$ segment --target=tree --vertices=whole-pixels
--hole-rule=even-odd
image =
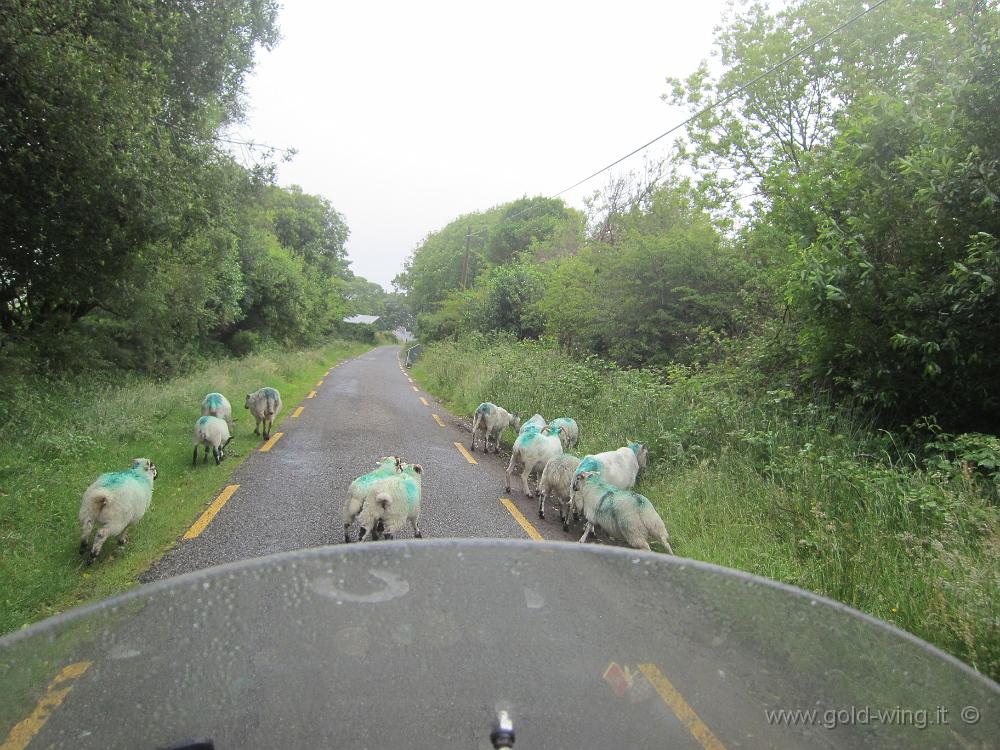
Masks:
[[[222,158],[213,146],[218,127],[239,117],[243,78],[251,66],[255,45],[271,46],[277,39],[274,0],[236,0],[224,3],[122,3],[100,0],[74,4],[25,0],[12,12],[0,13],[0,56],[5,61],[0,79],[0,285],[0,323],[7,334],[42,326],[66,327],[96,308],[112,310],[135,260],[142,260],[143,249],[188,241],[208,226]]]
[[[775,186],[768,178],[786,171],[797,173],[808,167],[808,153],[828,143],[837,129],[837,115],[858,98],[875,91],[896,91],[914,76],[923,61],[956,59],[963,53],[963,40],[949,31],[956,3],[941,4],[931,0],[884,4],[813,48],[808,46],[862,10],[856,0],[795,0],[773,15],[764,4],[755,3],[722,24],[715,42],[723,71],[716,79],[704,61],[686,80],[668,79],[672,91],[662,97],[676,105],[685,105],[694,113],[714,102],[725,102],[687,124],[687,143],[680,146],[680,152],[698,170],[702,189],[728,210],[740,211],[739,196],[757,191],[765,198],[774,198]],[[741,89],[756,76],[802,49],[802,53],[755,85]]]
[[[886,419],[906,422],[932,413],[947,430],[992,429],[1000,418],[1000,401],[995,388],[1000,359],[991,343],[1000,333],[1000,305],[995,284],[1000,271],[1000,131],[995,104],[1000,100],[1000,25],[995,14],[983,13],[951,32],[973,40],[968,53],[945,80],[931,64],[909,87],[893,95],[877,94],[854,103],[840,135],[811,164],[812,179],[787,183],[785,200],[775,218],[800,217],[807,210],[816,216],[816,233],[805,234],[788,293],[806,366],[813,377],[880,409]]]

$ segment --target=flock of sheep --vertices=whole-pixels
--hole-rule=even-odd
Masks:
[[[579,426],[573,418],[563,417],[548,422],[537,413],[522,424],[519,417],[492,403],[481,403],[473,417],[471,451],[475,450],[477,435],[484,432],[484,449],[488,452],[491,437],[498,454],[500,434],[508,427],[519,430],[506,473],[506,492],[510,491],[511,475],[519,472],[523,490],[529,498],[535,496],[529,484],[530,473],[540,474],[536,488],[539,518],[544,518],[546,499],[558,500],[564,532],[569,530],[571,508],[574,522],[582,516],[586,521],[581,543],[599,527],[613,538],[621,538],[632,548],[649,550],[648,538],[658,539],[669,555],[672,551],[665,525],[648,499],[632,490],[639,472],[648,462],[648,447],[643,443],[631,442],[616,450],[580,457],[563,452],[579,443]]]
[[[544,518],[546,499],[558,502],[563,529],[568,532],[571,520],[585,519],[582,543],[599,527],[613,538],[620,538],[633,548],[649,550],[648,538],[655,538],[672,555],[667,529],[648,499],[632,490],[639,472],[647,464],[648,450],[645,444],[634,442],[612,451],[580,457],[565,452],[579,441],[579,428],[575,420],[565,417],[548,422],[538,413],[525,421],[493,403],[483,403],[474,411],[471,451],[475,451],[476,439],[481,433],[486,453],[492,440],[497,454],[501,434],[508,426],[519,431],[506,472],[506,491],[510,493],[511,475],[518,472],[526,496],[539,498],[538,516]],[[383,457],[374,470],[352,481],[343,508],[344,541],[352,542],[350,527],[358,520],[360,541],[393,537],[408,523],[417,539],[422,537],[418,524],[420,512],[422,467],[394,457]],[[80,554],[86,554],[89,546],[88,564],[97,558],[108,537],[117,535],[119,546],[128,542],[127,528],[141,519],[149,507],[157,468],[148,458],[135,458],[129,470],[101,474],[83,495],[79,515],[81,526]],[[233,422],[231,404],[221,393],[208,393],[202,401],[202,415],[194,425],[192,462],[196,467],[199,447],[204,446],[204,463],[211,451],[217,465],[223,460],[225,447],[232,439]],[[256,420],[254,434],[269,439],[274,418],[282,409],[280,393],[270,386],[246,395],[245,406]],[[529,483],[531,473],[538,475],[535,493]]]
[[[119,547],[128,542],[127,529],[143,517],[150,506],[154,480],[158,473],[155,465],[149,458],[135,458],[129,470],[101,474],[84,493],[79,513],[81,528],[80,554],[86,554],[89,547],[88,565],[96,559],[109,536],[117,536]],[[223,460],[225,447],[232,438],[233,419],[230,402],[220,393],[213,392],[206,395],[202,402],[202,415],[195,423],[193,441],[193,464],[197,465],[198,447],[204,445],[204,462],[207,462],[210,448],[217,465]],[[269,439],[274,418],[282,408],[280,393],[273,387],[264,387],[246,396],[245,406],[256,419],[255,435],[259,435],[263,424],[263,439]],[[96,525],[97,530],[91,543],[90,538]]]
[[[531,473],[539,474],[536,490],[539,501],[538,515],[544,519],[546,499],[558,500],[564,530],[569,531],[571,510],[574,522],[582,516],[586,522],[581,543],[599,528],[613,538],[620,538],[633,548],[650,550],[648,539],[652,537],[660,542],[668,553],[673,554],[665,525],[647,498],[631,490],[641,469],[646,466],[648,453],[647,445],[634,442],[613,451],[580,457],[564,452],[578,443],[579,428],[575,420],[565,417],[548,422],[538,413],[522,424],[519,417],[492,403],[481,403],[473,415],[471,451],[475,451],[476,440],[482,434],[484,449],[488,453],[491,439],[498,454],[501,433],[508,427],[519,430],[506,473],[506,491],[510,492],[511,475],[518,471],[526,496],[535,497],[529,482]],[[383,457],[373,471],[353,480],[344,504],[343,518],[345,542],[352,542],[350,527],[358,520],[360,541],[392,537],[409,522],[416,538],[422,537],[418,524],[420,512],[422,466],[404,463],[399,457]]]

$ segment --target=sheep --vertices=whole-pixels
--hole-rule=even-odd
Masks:
[[[551,426],[559,427],[561,431],[560,436],[563,440],[563,444],[564,450],[576,446],[579,439],[579,428],[577,422],[571,418],[567,417],[563,417],[552,420],[549,424]]]
[[[269,439],[274,417],[281,411],[282,405],[280,394],[277,389],[270,387],[262,387],[254,393],[246,395],[245,408],[250,410],[256,421],[254,434],[259,436],[261,424],[264,424],[263,436],[264,440]]]
[[[361,511],[366,500],[373,493],[377,493],[380,481],[400,472],[402,468],[401,460],[397,457],[383,457],[379,461],[375,470],[355,479],[349,487],[343,510],[343,519],[345,542],[351,543],[350,527]],[[359,540],[364,533],[363,528]]]
[[[234,431],[234,422],[232,418],[232,411],[230,402],[221,393],[213,392],[206,395],[202,402],[202,415],[213,416],[221,418],[227,422],[230,432]]]
[[[400,531],[407,522],[412,526],[415,538],[423,538],[417,522],[420,514],[422,467],[418,464],[402,464],[401,474],[393,475],[378,482],[374,497],[367,498],[359,518],[359,523],[362,528],[361,541],[375,538],[375,530],[380,524],[384,526],[384,538],[391,539]]]
[[[224,448],[232,439],[228,423],[225,419],[214,416],[202,416],[195,422],[193,438],[193,454],[192,465],[197,466],[198,446],[205,445],[204,462],[207,462],[210,446],[217,466],[224,458]]]
[[[632,489],[640,470],[646,467],[648,460],[648,447],[644,443],[630,442],[625,446],[616,450],[585,456],[576,469],[577,474],[583,471],[591,471],[599,473],[605,481],[614,486],[623,489]],[[578,520],[582,505],[574,498],[572,502],[574,520]]]
[[[537,486],[539,501],[538,517],[544,519],[545,501],[548,497],[558,499],[560,507],[560,517],[562,521],[564,531],[569,531],[569,508],[572,498],[572,486],[576,469],[580,462],[580,457],[563,453],[551,458],[545,465]]]
[[[533,471],[539,473],[550,459],[563,452],[561,440],[559,436],[560,428],[550,428],[546,426],[543,430],[530,429],[521,431],[513,446],[511,459],[506,472],[506,491],[510,493],[511,475],[516,469],[523,469],[521,476],[523,490],[528,497],[534,497],[528,482],[529,476]]]
[[[531,428],[539,431],[546,427],[548,423],[541,415],[536,413],[529,419],[523,423],[519,429],[519,434],[522,434]]]
[[[584,533],[579,542],[585,542],[596,526],[605,530],[610,536],[621,538],[632,548],[649,550],[648,538],[653,537],[661,543],[668,554],[673,554],[665,524],[648,499],[642,495],[630,490],[616,487],[605,481],[596,471],[583,471],[576,474],[573,482],[574,502],[579,501],[586,521]]]
[[[119,547],[128,542],[127,527],[141,519],[150,506],[153,484],[158,472],[154,463],[148,458],[134,458],[130,470],[101,474],[83,494],[79,515],[82,529],[79,550],[80,554],[86,554],[90,535],[96,522],[98,526],[87,562],[89,566],[98,556],[108,536],[118,536]]]
[[[484,452],[488,453],[490,436],[494,437],[495,445],[495,452],[499,454],[499,441],[502,433],[508,426],[518,430],[521,425],[520,417],[512,414],[501,407],[485,401],[477,407],[474,415],[472,429],[472,442],[469,450],[474,452],[477,432],[481,430],[485,433],[485,445]]]

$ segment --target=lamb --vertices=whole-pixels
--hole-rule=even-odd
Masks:
[[[259,436],[261,424],[264,424],[263,439],[269,439],[274,417],[281,411],[282,405],[280,394],[277,389],[270,387],[263,387],[253,393],[246,395],[245,407],[251,411],[256,421],[254,434]]]
[[[156,465],[148,458],[134,458],[130,470],[101,474],[83,494],[79,515],[82,528],[79,554],[86,554],[90,535],[96,522],[98,527],[87,561],[88,566],[98,557],[105,542],[109,536],[118,536],[118,543],[120,547],[128,542],[127,527],[137,522],[144,516],[150,505],[154,479],[157,475]]]
[[[521,425],[520,417],[512,414],[501,407],[485,401],[477,407],[474,415],[472,429],[472,442],[469,450],[474,452],[477,432],[481,430],[485,433],[485,445],[484,452],[488,453],[490,437],[493,437],[495,444],[495,452],[499,454],[499,441],[502,433],[508,426],[518,430]]]
[[[232,419],[232,411],[230,402],[221,393],[213,392],[205,396],[202,403],[202,415],[214,416],[224,419],[227,423],[231,433],[234,428],[234,423]]]
[[[385,539],[392,539],[408,521],[412,527],[415,538],[423,538],[417,523],[420,515],[422,467],[418,464],[402,464],[400,474],[394,475],[380,481],[374,496],[366,500],[360,515],[359,522],[362,528],[361,540],[364,541],[375,537],[375,530],[379,525],[383,525]]]
[[[528,482],[529,476],[532,472],[540,473],[549,460],[563,452],[562,443],[559,437],[559,427],[551,428],[547,426],[541,430],[523,428],[514,444],[510,461],[506,473],[506,491],[510,493],[511,473],[518,469],[522,469],[521,476],[523,490],[529,498],[534,496]]]
[[[519,429],[519,433],[522,434],[531,428],[539,431],[546,427],[548,423],[547,422],[542,415],[536,413],[531,418],[524,422]]]
[[[544,519],[545,501],[548,497],[558,499],[560,507],[560,517],[562,521],[564,531],[569,531],[569,509],[572,498],[572,486],[576,469],[580,462],[580,457],[564,453],[551,458],[545,465],[538,483],[539,508],[538,512],[539,518]]]
[[[202,416],[196,421],[193,438],[193,456],[192,465],[197,466],[198,446],[205,445],[204,462],[207,462],[210,446],[217,466],[224,458],[224,448],[232,439],[228,423],[225,419],[214,416]]]
[[[579,438],[579,428],[577,422],[571,418],[567,417],[553,419],[548,425],[558,427],[561,429],[560,436],[563,440],[563,444],[564,450],[577,445]]]
[[[653,537],[661,543],[668,554],[673,554],[665,525],[648,499],[642,495],[627,489],[621,489],[606,482],[597,472],[583,471],[576,474],[573,482],[574,502],[580,502],[587,523],[580,542],[585,542],[596,526],[605,530],[610,536],[623,539],[632,548],[649,550],[648,538]]]
[[[361,511],[366,500],[378,491],[380,481],[399,473],[402,469],[401,460],[397,457],[383,457],[379,461],[375,470],[355,479],[350,485],[347,498],[344,503],[343,516],[345,543],[351,543],[350,527]],[[359,538],[364,535],[364,529],[362,529]]]

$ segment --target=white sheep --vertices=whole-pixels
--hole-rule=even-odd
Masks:
[[[611,537],[622,538],[632,548],[649,550],[648,537],[656,538],[661,543],[668,554],[673,554],[666,527],[649,500],[645,497],[631,490],[618,488],[603,480],[600,475],[592,471],[583,471],[576,474],[573,483],[574,501],[581,505],[586,522],[585,531],[579,542],[584,542],[597,526],[606,531]]]
[[[563,452],[562,443],[559,437],[559,428],[551,428],[547,427],[539,431],[534,429],[522,430],[515,442],[512,451],[512,455],[506,473],[506,491],[510,493],[511,485],[511,474],[517,470],[521,470],[522,489],[529,498],[534,497],[528,481],[530,473],[535,472],[540,474],[545,465],[550,459]]]
[[[217,466],[224,459],[224,448],[232,439],[227,421],[223,418],[212,416],[202,416],[195,422],[193,438],[193,466],[197,465],[198,447],[204,445],[204,462],[207,462],[210,447]]]
[[[374,538],[379,525],[384,526],[384,537],[391,540],[408,522],[412,526],[415,538],[423,538],[418,523],[421,507],[421,490],[422,468],[419,464],[409,464],[403,463],[401,472],[380,481],[373,496],[366,500],[359,518],[359,523],[363,530],[361,537],[362,541]]]
[[[629,489],[634,485],[640,469],[646,468],[648,460],[648,448],[644,443],[631,442],[616,450],[585,456],[577,469],[577,473],[584,471],[592,471],[597,472],[610,484],[623,489]]]
[[[254,417],[256,422],[254,435],[260,435],[260,427],[263,422],[263,436],[265,440],[269,439],[274,417],[281,411],[282,405],[280,393],[274,387],[263,387],[253,393],[246,395],[245,408],[249,409]]]
[[[579,428],[577,423],[574,419],[567,417],[553,419],[548,425],[560,428],[560,437],[562,438],[564,450],[576,446],[579,439]]]
[[[220,393],[217,392],[207,393],[202,402],[202,415],[213,416],[221,418],[225,420],[231,433],[234,428],[234,423],[232,417],[232,411],[230,402]]]
[[[522,434],[530,429],[538,430],[539,431],[546,427],[548,423],[547,422],[542,415],[536,413],[529,419],[523,423],[519,429],[519,433]]]
[[[380,481],[400,472],[403,465],[398,457],[383,457],[379,461],[375,470],[353,480],[348,489],[348,494],[343,507],[343,519],[345,542],[351,543],[350,528],[361,511],[366,500],[378,493]],[[363,529],[359,538],[364,534]]]
[[[544,519],[545,505],[546,499],[554,498],[559,501],[560,513],[564,531],[569,531],[569,509],[572,498],[572,486],[576,469],[580,462],[580,457],[564,453],[551,458],[545,465],[537,486],[539,501],[538,517]]]
[[[101,474],[83,494],[79,515],[82,529],[79,553],[86,554],[90,535],[96,523],[98,527],[87,563],[92,563],[99,555],[102,547],[109,536],[117,536],[120,547],[128,542],[127,527],[143,518],[150,505],[154,479],[157,474],[156,466],[148,458],[134,458],[130,470]]]
[[[495,444],[495,452],[499,454],[499,443],[502,432],[508,427],[519,429],[521,425],[520,418],[512,414],[503,408],[488,402],[484,402],[477,407],[474,415],[472,427],[472,439],[470,450],[474,452],[477,432],[481,431],[485,433],[485,445],[484,452],[488,453],[490,438],[493,437]]]

